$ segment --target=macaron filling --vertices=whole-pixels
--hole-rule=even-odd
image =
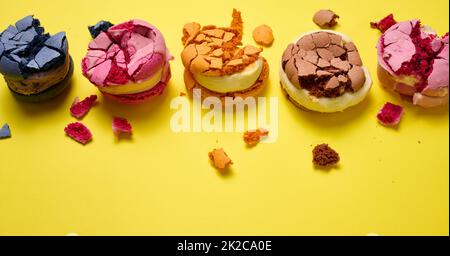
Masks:
[[[130,94],[134,94],[146,91],[151,89],[157,85],[161,80],[163,71],[163,68],[160,68],[156,73],[152,75],[146,80],[139,83],[129,82],[126,84],[122,84],[114,85],[99,87],[99,90],[106,93],[117,95]]]
[[[263,67],[263,63],[260,57],[258,60],[248,66],[243,70],[239,72],[230,75],[218,76],[209,76],[201,74],[194,74],[194,78],[199,84],[208,89],[215,92],[224,93],[242,91],[247,89],[254,85],[258,79],[262,71]]]

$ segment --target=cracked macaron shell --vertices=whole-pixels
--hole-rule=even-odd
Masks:
[[[182,40],[184,49],[181,55],[182,61],[185,68],[185,84],[190,91],[193,87],[203,87],[207,90],[208,94],[220,96],[231,95],[241,92],[247,95],[251,95],[254,93],[248,91],[259,88],[253,92],[260,92],[261,83],[258,82],[262,78],[268,77],[261,72],[268,72],[268,64],[260,54],[263,49],[249,45],[242,47],[243,22],[239,11],[233,10],[232,21],[229,27],[218,27],[214,25],[202,26],[196,22],[187,23],[183,28],[183,35]],[[249,68],[255,63],[264,67],[255,69],[262,74],[253,74]],[[201,77],[204,81],[209,80],[208,85],[195,80],[194,77]],[[235,84],[239,84],[239,86],[232,86]],[[220,78],[224,77],[223,82]]]
[[[365,84],[365,75],[362,67],[362,61],[358,51],[354,43],[349,40],[344,40],[341,35],[326,30],[322,30],[304,34],[296,43],[289,44],[282,57],[282,66],[290,81],[299,88],[307,89],[313,96],[320,97],[338,97],[347,91],[356,92]]]
[[[142,83],[163,68],[166,72],[160,80],[164,80],[169,76],[168,67],[171,56],[167,48],[163,37],[160,31],[155,27],[144,21],[135,19],[111,27],[105,32],[102,31],[97,37],[90,42],[88,52],[82,63],[83,74],[96,86],[101,87],[124,85],[131,83]]]
[[[233,18],[230,27],[217,27],[213,25],[203,26],[195,22],[185,24],[183,31],[183,36],[182,41],[185,46],[181,55],[183,65],[192,73],[201,73],[210,76],[215,76],[230,75],[241,71],[257,60],[262,49],[251,45],[240,48],[243,31],[241,15],[238,11],[233,10]]]
[[[40,22],[32,16],[28,16],[16,22],[15,26],[10,25],[7,29],[2,32],[0,36],[0,72],[7,76],[13,76],[25,78],[34,74],[52,69],[64,63],[68,52],[68,44],[66,36],[64,32],[60,32],[52,36],[44,32],[44,28],[40,26]]]
[[[298,75],[295,70],[291,72],[291,77],[289,77],[285,71],[284,67],[291,58],[292,54],[292,50],[296,47],[297,42],[306,35],[322,31],[326,31],[333,34],[339,35],[341,39],[347,42],[353,41],[346,35],[330,30],[317,30],[300,35],[298,39],[288,46],[284,53],[281,61],[279,70],[281,87],[286,96],[297,106],[301,108],[324,113],[329,113],[342,111],[363,101],[369,92],[372,84],[372,80],[369,72],[367,68],[363,66],[360,66],[364,74],[364,82],[360,89],[355,92],[346,92],[339,96],[334,98],[324,97],[316,97],[310,94],[308,90],[301,88],[299,83],[294,85],[291,78],[293,78],[292,74]],[[311,38],[306,37],[302,43],[309,50],[313,49],[316,46]],[[349,51],[355,51],[357,47],[353,44],[348,44],[347,47]],[[339,37],[333,36],[332,41],[337,44]],[[319,59],[317,59],[317,64],[319,67]],[[338,52],[338,48],[332,50]],[[339,78],[337,78],[337,82],[339,82]]]
[[[70,63],[68,51],[68,41],[64,32],[60,32],[54,35],[47,34],[41,26],[39,20],[30,15],[16,22],[15,26],[11,25],[0,34],[0,71],[4,76],[9,87],[14,91],[21,94],[27,95],[39,93],[64,80],[69,70]]]
[[[449,57],[448,53],[449,45],[448,33],[442,37],[438,37],[435,32],[428,27],[421,25],[419,20],[416,19],[397,23],[393,25],[383,33],[377,43],[378,61],[378,75],[384,86],[388,87],[401,94],[412,98],[413,103],[425,107],[432,107],[442,105],[448,103],[449,71]]]

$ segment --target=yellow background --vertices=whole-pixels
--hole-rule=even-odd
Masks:
[[[170,1],[91,1],[19,1],[1,0],[0,28],[4,28],[26,15],[35,14],[49,33],[66,31],[75,65],[72,89],[55,100],[37,105],[17,101],[10,94],[4,81],[0,81],[0,123],[9,122],[13,138],[0,141],[0,235],[65,235],[72,232],[82,235],[365,235],[372,233],[383,235],[449,235],[449,144],[448,107],[429,110],[421,109],[401,100],[381,88],[376,78],[376,43],[379,33],[369,28],[369,23],[393,12],[398,20],[419,18],[442,34],[448,31],[448,1],[298,1],[241,1]],[[182,77],[183,67],[179,57],[182,47],[180,40],[182,27],[185,22],[196,21],[202,24],[229,25],[233,6],[242,11],[244,22],[244,43],[252,44],[251,30],[264,22],[274,28],[275,44],[263,52],[271,66],[270,79],[265,96],[279,96],[279,138],[275,144],[261,144],[251,149],[245,148],[241,133],[173,133],[168,125],[173,112],[169,108],[170,100],[185,90]],[[103,18],[117,24],[132,18],[143,19],[157,26],[164,34],[167,44],[175,59],[171,64],[173,76],[165,93],[151,103],[133,107],[116,104],[100,98],[100,102],[82,121],[94,133],[94,140],[84,147],[67,137],[63,131],[66,124],[74,121],[68,110],[75,96],[83,97],[98,92],[81,73],[80,62],[86,51],[90,37],[86,27]],[[363,103],[342,113],[326,115],[301,111],[285,99],[280,90],[278,76],[278,61],[286,45],[302,32],[317,29],[311,17],[319,8],[331,8],[341,16],[336,30],[347,34],[353,38],[374,78],[371,93]],[[311,161],[311,144],[328,143],[342,155],[339,168],[328,171],[314,170]],[[405,106],[405,114],[397,131],[377,124],[376,113],[387,100]],[[231,175],[223,176],[209,165],[207,154],[213,147],[223,147],[234,161]],[[135,131],[132,141],[114,139],[111,127],[111,118],[115,114],[129,119]]]

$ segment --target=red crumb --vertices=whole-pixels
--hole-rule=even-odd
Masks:
[[[129,123],[127,119],[118,117],[114,117],[112,123],[112,128],[114,133],[117,134],[123,133],[132,134],[132,127],[130,123]]]
[[[393,14],[389,14],[389,15],[377,22],[371,22],[370,25],[371,27],[379,30],[383,33],[392,26],[396,24],[397,23],[394,18]]]
[[[97,99],[97,95],[92,95],[87,97],[83,100],[79,102],[78,97],[76,97],[70,109],[70,111],[71,115],[78,119],[82,118],[84,116],[88,113],[90,109],[95,103]]]
[[[261,138],[261,137],[269,135],[267,134],[270,132],[264,129],[257,129],[255,130],[250,130],[245,132],[243,136],[244,141],[247,145],[252,146],[253,146],[259,143]]]
[[[378,111],[377,117],[378,121],[382,124],[388,126],[394,126],[398,124],[403,114],[403,109],[401,106],[397,105],[387,102],[379,112]]]
[[[78,142],[84,145],[92,139],[92,135],[90,131],[86,126],[79,122],[75,122],[67,125],[64,130],[67,135]]]
[[[227,167],[228,165],[233,164],[232,160],[231,160],[222,148],[218,148],[220,149],[215,149],[212,151],[208,153],[209,158],[212,163],[215,167],[219,169],[223,169]]]
[[[318,166],[325,167],[331,166],[336,164],[339,162],[340,158],[338,153],[334,150],[327,145],[329,144],[318,144],[313,150],[313,163]]]
[[[186,93],[184,92],[180,92],[179,96],[186,96]]]

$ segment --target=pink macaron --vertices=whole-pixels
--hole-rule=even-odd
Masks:
[[[102,21],[91,27],[89,29],[94,39],[89,43],[88,51],[85,57],[82,61],[82,69],[83,75],[89,79],[106,97],[110,98],[122,103],[131,104],[139,103],[147,101],[155,96],[162,94],[171,76],[169,62],[172,58],[167,48],[162,34],[157,28],[141,20],[131,20],[114,26],[108,22]]]
[[[425,107],[434,107],[443,105],[448,102],[449,95],[449,38],[448,33],[441,37],[437,36],[435,32],[430,28],[426,26],[422,26],[419,20],[410,20],[397,23],[394,21],[392,25],[383,33],[377,43],[378,57],[378,75],[379,79],[384,86],[393,90],[408,99],[412,100],[413,104]]]

